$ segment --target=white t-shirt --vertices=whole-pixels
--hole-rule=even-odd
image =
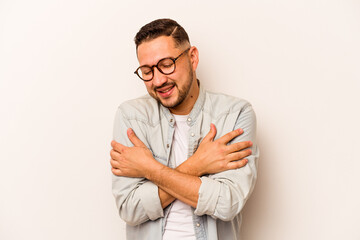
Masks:
[[[179,239],[184,240],[196,240],[193,224],[192,211],[190,206],[178,200],[175,200],[171,208],[166,222],[165,229],[163,236],[163,240],[175,240]],[[176,163],[177,167],[187,159],[188,147],[188,132],[190,128],[187,124],[188,115],[174,115],[175,121],[175,127],[174,136],[170,158]]]

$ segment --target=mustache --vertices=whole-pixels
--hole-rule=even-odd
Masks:
[[[167,82],[168,83],[165,83],[162,85],[158,87],[155,87],[154,90],[157,91],[157,90],[165,87],[170,86],[172,87],[176,85],[175,83],[171,83]]]

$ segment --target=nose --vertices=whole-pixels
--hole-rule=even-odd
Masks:
[[[167,79],[166,75],[162,74],[155,66],[154,68],[153,77],[152,81],[154,86],[155,85],[157,87],[162,86],[167,80]]]

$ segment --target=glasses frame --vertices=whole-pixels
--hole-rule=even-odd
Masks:
[[[151,81],[153,79],[154,75],[154,68],[156,67],[160,73],[164,74],[165,75],[169,75],[175,72],[176,68],[176,60],[178,60],[183,54],[191,49],[191,47],[189,47],[181,53],[175,58],[169,57],[163,58],[158,61],[156,65],[151,66],[145,65],[140,66],[135,70],[134,74],[135,74],[142,80],[146,82]],[[174,67],[173,71],[170,73],[164,73],[158,66],[161,61],[166,60],[164,59],[169,59],[173,61]],[[141,67],[145,67],[146,66],[151,68],[152,76],[152,78],[147,80],[144,79],[140,76],[139,71]]]

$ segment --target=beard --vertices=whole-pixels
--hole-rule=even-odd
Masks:
[[[153,89],[153,91],[149,92],[150,95],[161,104],[165,107],[168,108],[174,108],[180,105],[185,99],[188,95],[190,91],[194,78],[194,74],[191,69],[189,69],[188,76],[188,77],[182,88],[179,88],[178,84],[177,83],[173,81],[167,82],[161,86]],[[178,89],[178,96],[175,100],[174,102],[168,103],[157,96],[156,92],[158,88],[162,88],[167,86],[173,86],[173,87]]]

